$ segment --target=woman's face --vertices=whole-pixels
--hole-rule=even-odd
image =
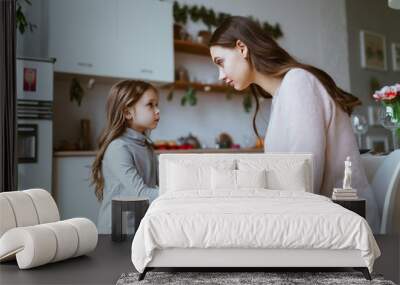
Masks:
[[[231,86],[237,90],[243,90],[247,88],[254,80],[252,68],[248,60],[247,61],[248,54],[248,50],[246,46],[242,43],[239,40],[237,46],[234,48],[228,48],[220,46],[212,46],[210,49],[210,53],[213,61],[217,66],[219,70],[219,80],[223,80],[227,84]]]
[[[156,128],[160,119],[160,111],[158,107],[159,99],[159,94],[152,89],[147,89],[143,94],[139,100],[137,101],[135,105],[127,109],[126,116],[125,114],[129,127],[142,132]]]

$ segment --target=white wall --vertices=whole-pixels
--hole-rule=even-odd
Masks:
[[[348,60],[345,5],[344,0],[331,1],[327,0],[264,0],[233,1],[225,0],[214,1],[208,0],[180,0],[179,3],[197,4],[212,8],[217,12],[223,11],[235,15],[252,15],[260,20],[273,23],[279,22],[285,36],[278,42],[301,61],[314,65],[327,71],[341,87],[348,90],[350,86]],[[175,92],[174,100],[170,103],[166,99],[166,91],[161,91],[161,120],[159,126],[152,134],[152,139],[175,139],[190,132],[197,136],[206,146],[214,146],[215,137],[222,131],[230,133],[236,143],[244,144],[246,137],[254,137],[251,124],[253,109],[250,114],[244,112],[242,105],[242,98],[238,96],[231,100],[225,99],[225,94],[204,94],[198,93],[198,104],[194,107],[188,106],[184,107],[180,106],[180,99],[184,92]],[[87,92],[80,108],[69,102],[69,82],[57,81],[55,85],[55,144],[63,140],[77,141],[79,136],[79,118],[88,118],[92,120],[93,134],[93,139],[98,136],[105,121],[105,103],[107,94],[112,84],[102,84]],[[176,66],[183,65],[189,70],[192,77],[206,81],[215,81],[217,77],[217,70],[211,63],[210,59],[206,57],[176,54]],[[258,122],[260,133],[264,135],[268,120],[269,108],[269,99],[263,103],[263,111]],[[199,25],[188,24],[189,31],[194,35],[203,26]],[[33,50],[25,44],[22,53],[28,52],[31,57]],[[43,45],[43,33],[39,35],[42,41],[35,41],[36,45]],[[43,47],[33,49],[40,55]],[[33,1],[34,6],[39,2]]]

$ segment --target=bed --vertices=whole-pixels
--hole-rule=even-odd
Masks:
[[[329,198],[313,193],[313,166],[311,154],[277,154],[161,154],[160,159],[160,197],[153,202],[140,224],[132,242],[132,262],[140,274],[139,280],[143,279],[147,271],[157,268],[233,268],[244,272],[246,268],[297,267],[341,267],[351,267],[362,271],[366,279],[370,279],[374,261],[381,254],[366,219],[332,202]]]

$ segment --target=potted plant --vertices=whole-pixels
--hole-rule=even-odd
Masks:
[[[24,34],[27,28],[29,27],[29,29],[32,33],[35,28],[37,28],[37,25],[33,24],[27,20],[27,19],[23,11],[21,1],[16,0],[16,4],[17,8],[16,9],[16,26],[18,31],[22,34]],[[29,5],[33,5],[32,4],[29,0],[24,0],[25,3]]]
[[[188,6],[186,5],[182,6],[182,7],[175,1],[173,5],[174,29],[174,39],[178,40],[186,38],[185,37],[184,25],[187,23],[188,15]]]
[[[73,77],[70,84],[70,100],[71,102],[76,101],[78,105],[79,106],[80,106],[84,95],[84,90],[81,85],[80,81],[75,77]]]
[[[207,44],[211,35],[212,28],[218,26],[227,18],[231,16],[230,14],[226,13],[217,13],[212,9],[208,9],[204,6],[200,6],[194,5],[190,6],[186,5],[181,6],[176,0],[173,5],[174,22],[174,39],[186,39],[187,37],[184,30],[184,26],[189,18],[190,16],[190,20],[196,23],[199,21],[203,22],[207,28],[206,30],[202,30],[198,32],[198,40],[200,43]],[[261,28],[268,33],[274,38],[277,39],[283,36],[283,34],[279,24],[272,25],[267,22],[261,22],[257,20],[250,16],[251,19],[260,25]]]
[[[193,87],[189,85],[189,86],[184,95],[181,99],[181,105],[184,106],[185,106],[187,102],[190,106],[195,106],[197,103],[197,98],[196,94],[197,92]]]
[[[207,28],[206,30],[200,30],[198,33],[198,41],[199,43],[207,45],[211,37],[212,28],[217,27],[219,23],[218,21],[218,17],[214,11],[213,9],[208,9],[202,5],[199,9],[199,7],[195,5],[190,8],[189,9],[190,19],[194,22],[198,22],[200,19]],[[226,15],[228,14],[224,14],[222,15]]]

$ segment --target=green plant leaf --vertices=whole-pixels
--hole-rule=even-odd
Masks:
[[[22,11],[22,7],[19,5],[16,11],[16,24],[18,29],[21,34],[24,34],[27,26],[28,26],[28,23],[24,14]]]
[[[29,29],[32,33],[36,27],[38,26],[28,21],[23,11],[22,10],[22,6],[20,2],[22,0],[17,0],[16,3],[17,8],[16,9],[16,27],[21,34],[24,34],[25,32],[27,27],[29,27]],[[32,5],[31,1],[27,0],[24,1],[29,5]]]
[[[172,101],[174,93],[173,91],[175,90],[172,88],[171,88],[168,93],[167,96],[167,101]]]
[[[190,87],[188,100],[189,100],[189,104],[192,106],[194,106],[198,103],[197,102],[196,90]]]
[[[190,86],[189,86],[184,95],[181,99],[181,105],[184,106],[185,106],[187,102],[190,106],[195,106],[197,103],[197,97],[196,95],[197,91]]]
[[[197,22],[199,21],[201,14],[200,16],[200,11],[197,5],[195,5],[190,8],[189,9],[190,16],[192,21],[196,23]]]
[[[71,81],[70,88],[70,100],[71,102],[76,101],[78,105],[79,106],[80,106],[84,95],[84,91],[81,85],[79,80],[77,78],[73,77]]]
[[[184,95],[181,99],[181,106],[185,106],[186,105],[187,97],[185,96]]]
[[[178,2],[174,1],[173,6],[173,13],[174,21],[177,23],[186,24],[187,22],[188,6],[186,5],[181,6]]]
[[[202,5],[202,6],[193,5],[191,6],[185,5],[181,6],[177,1],[174,1],[173,7],[173,11],[174,21],[177,23],[186,24],[189,16],[194,23],[197,23],[200,19],[211,33],[212,27],[216,27],[220,25],[226,19],[232,15],[225,13],[218,13],[217,15],[213,9],[208,9]],[[274,38],[277,39],[283,36],[283,33],[279,24],[272,25],[267,22],[261,22],[250,15],[249,18],[258,24],[263,30],[269,34]]]

